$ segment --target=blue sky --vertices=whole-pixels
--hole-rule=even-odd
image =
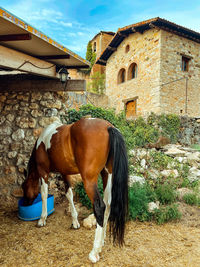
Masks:
[[[53,39],[84,58],[88,41],[92,39],[99,31],[112,31],[116,32],[118,28],[158,16],[194,30],[200,32],[200,0],[194,0],[190,1],[182,0],[126,0],[122,1],[116,0],[109,1],[91,0],[10,0],[0,0],[0,6],[27,22]]]

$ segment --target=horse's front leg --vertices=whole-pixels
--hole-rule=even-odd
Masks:
[[[46,225],[47,211],[47,205],[48,189],[48,185],[45,181],[44,178],[41,178],[41,190],[42,206],[42,211],[40,220],[38,222],[38,226],[41,227]]]

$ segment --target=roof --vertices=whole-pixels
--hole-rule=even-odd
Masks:
[[[109,31],[101,31],[95,35],[91,41],[91,42],[99,35],[103,33],[104,34],[106,34],[114,36],[115,34],[115,32]]]
[[[200,43],[200,33],[194,31],[166,20],[158,17],[151,19],[134,24],[121,28],[119,28],[117,32],[114,36],[111,41],[102,53],[98,59],[97,58],[96,64],[105,65],[107,61],[112,54],[121,43],[129,34],[133,34],[137,32],[142,33],[145,31],[155,27],[175,34],[199,43]]]
[[[73,52],[52,39],[40,31],[33,27],[28,24],[19,18],[0,7],[0,45],[19,51],[31,56],[36,57],[49,62],[59,65],[65,66],[68,68],[89,68],[90,63]]]

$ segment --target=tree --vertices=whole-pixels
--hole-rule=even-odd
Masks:
[[[86,60],[88,60],[91,64],[89,69],[89,73],[90,72],[96,60],[96,53],[92,51],[92,45],[91,41],[89,41],[87,47],[86,56]]]
[[[91,77],[91,82],[87,84],[87,90],[95,93],[102,94],[104,93],[105,89],[105,74],[101,74],[100,72],[95,72]]]

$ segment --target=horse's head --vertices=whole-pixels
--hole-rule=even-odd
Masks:
[[[26,170],[24,170],[25,180],[23,184],[22,185],[24,196],[24,206],[32,205],[32,204],[34,200],[38,195],[39,191],[39,180],[36,173],[33,172],[29,173],[28,174]]]

